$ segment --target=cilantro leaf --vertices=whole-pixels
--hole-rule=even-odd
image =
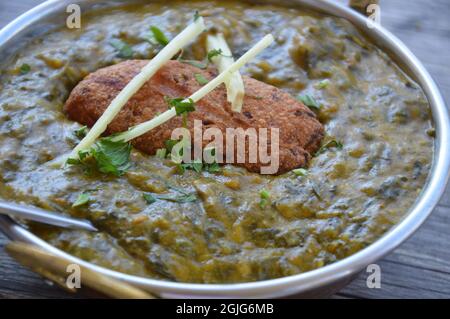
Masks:
[[[187,114],[187,113],[195,111],[195,104],[193,100],[191,99],[179,98],[169,99],[166,99],[170,107],[174,107],[178,116],[180,115]]]
[[[120,141],[114,141],[109,138],[103,138],[98,141],[95,145],[92,150],[92,155],[95,159],[97,164],[98,170],[103,173],[110,174],[117,176],[123,175],[130,167],[130,162],[131,144],[126,142]]]
[[[182,164],[177,164],[176,166],[178,173],[182,175],[184,174],[186,170],[186,166],[181,163]]]
[[[330,83],[330,81],[326,79],[324,80],[323,80],[316,84],[315,87],[318,89],[323,89],[327,88]]]
[[[195,193],[190,193],[192,194],[171,195],[159,195],[158,194],[157,199],[164,200],[172,202],[181,203],[186,203],[193,202],[197,200],[197,197]]]
[[[194,76],[196,80],[200,85],[204,85],[208,83],[209,81],[209,80],[205,78],[206,77],[199,73],[195,73],[197,74],[194,74]]]
[[[220,165],[216,162],[210,164],[201,162],[202,161],[194,161],[190,163],[183,163],[177,164],[177,167],[180,174],[185,174],[183,173],[187,170],[192,170],[198,173],[200,173],[204,171],[206,172],[213,173],[217,173],[221,171]]]
[[[163,46],[165,46],[170,42],[169,40],[163,32],[162,30],[155,26],[151,26],[150,29],[152,33],[153,37],[156,41],[158,43]]]
[[[270,198],[270,193],[266,190],[264,189],[260,191],[260,200],[259,204],[260,208],[264,209],[267,205]]]
[[[166,158],[167,154],[167,149],[163,148],[159,149],[156,152],[155,156],[162,159]]]
[[[79,152],[79,159],[70,158],[66,161],[68,165],[77,165],[83,167],[88,174],[90,174],[95,170],[105,174],[110,174],[116,176],[122,176],[130,167],[131,143],[120,141],[114,141],[109,137],[100,139],[88,150]]]
[[[200,161],[194,161],[190,163],[184,163],[178,164],[181,166],[183,173],[184,171],[185,170],[193,170],[197,172],[198,173],[202,172],[203,168],[203,163]]]
[[[302,168],[297,168],[299,169],[295,169],[292,171],[295,175],[300,176],[306,176],[308,175],[308,171],[307,170]]]
[[[31,66],[29,64],[23,63],[25,64],[22,64],[20,68],[20,72],[22,75],[26,74],[31,71]]]
[[[169,153],[170,154],[173,148],[176,144],[180,142],[181,141],[177,140],[169,139],[164,142],[166,149],[167,153]]]
[[[180,62],[185,63],[191,65],[200,69],[205,69],[207,68],[209,64],[203,61],[189,60],[179,59]]]
[[[322,145],[319,150],[315,153],[316,156],[323,153],[328,149],[332,147],[334,147],[340,150],[343,148],[343,143],[337,140],[333,140],[335,139],[331,140]]]
[[[212,62],[212,60],[214,57],[222,55],[222,49],[214,49],[210,50],[207,54],[207,60],[210,62]]]
[[[208,68],[209,64],[213,62],[212,59],[217,56],[221,55],[227,57],[232,57],[224,55],[222,50],[220,49],[213,49],[206,53],[207,54],[203,61],[190,60],[178,59],[180,62],[188,64],[201,69],[205,69]]]
[[[149,205],[154,203],[158,200],[163,200],[178,203],[185,203],[194,202],[198,199],[195,193],[170,194],[156,195],[148,193],[144,193],[143,195],[144,199]]]
[[[211,163],[202,162],[199,158],[198,160],[194,160],[193,162],[187,163],[182,163],[178,164],[178,168],[181,174],[182,174],[187,170],[192,170],[198,173],[200,173],[203,171],[211,173],[217,173],[221,170],[220,166],[217,162],[217,160]],[[215,148],[213,148],[209,151],[211,152],[211,156],[215,156]]]
[[[216,162],[206,165],[205,170],[209,172],[210,173],[216,173],[220,172],[221,169],[219,164]]]
[[[174,162],[178,163],[176,166],[180,174],[184,174],[186,170],[192,170],[198,173],[205,171],[211,173],[215,173],[220,172],[220,165],[215,161],[211,163],[202,162],[200,159],[192,161],[193,162],[183,163],[181,158],[183,155],[183,148],[181,148],[179,152],[175,157],[180,158],[180,162],[175,161],[173,157],[171,158]],[[183,140],[174,140],[170,139],[165,141],[165,149],[164,155],[173,156],[172,151],[174,146],[179,143],[183,143]],[[215,149],[213,148],[209,151],[211,152],[211,156],[215,156]]]
[[[143,193],[143,197],[144,199],[147,203],[148,204],[153,204],[157,200],[152,194],[148,193]]]
[[[165,146],[165,153],[166,157],[168,157],[172,159],[172,161],[176,163],[181,163],[184,152],[185,147],[189,147],[190,146],[184,143],[188,143],[187,139],[186,141],[182,139],[180,140],[175,140],[169,139],[164,142]],[[178,149],[176,153],[172,151],[176,144],[180,144],[180,148]],[[180,171],[181,170],[181,166],[180,168],[178,164],[177,167]]]
[[[87,126],[82,126],[82,127],[74,131],[74,135],[79,139],[81,140],[82,139],[85,137],[88,131],[88,130]]]
[[[126,43],[122,41],[117,39],[113,39],[110,43],[110,45],[114,47],[118,52],[118,56],[121,58],[128,59],[132,57],[133,57],[134,53],[132,48]]]
[[[89,193],[80,193],[77,198],[76,200],[72,205],[73,208],[79,207],[88,204],[90,197]]]
[[[320,108],[320,106],[316,100],[310,95],[306,94],[298,97],[298,98],[303,104],[312,109],[319,110]]]

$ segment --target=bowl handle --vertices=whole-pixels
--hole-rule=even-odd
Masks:
[[[19,242],[11,242],[6,245],[5,249],[9,255],[22,264],[68,291],[74,293],[78,290],[74,288],[69,288],[66,283],[67,271],[68,267],[72,262],[61,257],[55,256],[41,249],[36,246]],[[85,267],[79,265],[80,276],[82,277],[84,285],[108,297],[123,299],[154,299],[155,297],[144,291],[128,284],[109,277],[105,276]]]

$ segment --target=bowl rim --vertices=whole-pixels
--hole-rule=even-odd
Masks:
[[[68,259],[98,272],[143,288],[164,297],[279,297],[308,291],[340,280],[355,274],[397,247],[414,233],[432,212],[444,191],[449,177],[450,157],[450,128],[448,111],[443,98],[435,82],[421,63],[407,47],[396,37],[380,25],[375,25],[372,29],[366,28],[363,33],[373,39],[378,47],[383,47],[382,51],[391,53],[404,64],[400,69],[407,71],[422,88],[429,102],[436,131],[436,135],[433,162],[427,181],[416,201],[401,222],[394,226],[380,238],[370,245],[347,258],[314,270],[286,277],[255,282],[227,284],[202,284],[171,282],[125,274],[89,263],[62,251],[45,242],[6,216],[0,216],[0,229],[10,238],[34,244],[50,252]],[[101,2],[94,0],[48,0],[26,12],[0,30],[0,48],[16,36],[43,18],[70,4],[79,4]],[[304,6],[346,19],[360,30],[366,26],[367,18],[344,5],[326,0],[291,0],[290,5]]]

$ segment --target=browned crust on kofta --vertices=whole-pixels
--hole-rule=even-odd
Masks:
[[[280,128],[280,164],[278,174],[306,165],[311,156],[319,148],[325,130],[312,111],[287,93],[277,88],[248,77],[244,77],[245,91],[244,105],[241,113],[232,112],[227,99],[225,86],[221,85],[196,104],[196,110],[188,115],[189,123],[188,127],[193,137],[193,120],[202,120],[204,130],[210,127],[216,127],[225,133],[225,128]],[[130,127],[151,119],[159,113],[166,111],[168,107],[165,97],[187,97],[202,87],[195,78],[195,74],[201,74],[207,79],[211,80],[218,74],[215,68],[202,69],[176,61],[169,61],[130,99],[108,127],[106,134],[126,131]],[[101,69],[89,75],[75,87],[66,103],[65,108],[69,118],[87,126],[92,126],[104,112],[109,104],[129,82],[149,62],[145,60],[131,60]],[[136,139],[132,143],[138,149],[149,154],[155,154],[157,149],[164,147],[164,142],[171,137],[172,130],[182,126],[182,118],[178,116]],[[252,172],[260,172],[260,168],[268,164],[247,163],[239,164]]]

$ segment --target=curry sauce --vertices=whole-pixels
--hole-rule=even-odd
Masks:
[[[204,283],[230,283],[256,281],[292,275],[322,267],[353,254],[374,242],[407,214],[425,183],[432,162],[434,140],[429,105],[421,88],[404,74],[389,57],[369,42],[348,21],[303,10],[264,5],[250,5],[232,1],[214,2],[182,2],[166,1],[165,3],[104,9],[84,16],[82,30],[60,29],[34,41],[18,54],[10,68],[2,70],[0,82],[0,196],[3,200],[32,205],[91,221],[101,232],[95,233],[65,230],[33,224],[28,225],[32,231],[53,245],[90,262],[130,274],[172,281]],[[78,167],[60,168],[46,164],[51,160],[71,151],[79,141],[76,132],[80,125],[67,119],[63,106],[72,89],[89,73],[127,59],[150,59],[162,48],[148,40],[149,27],[156,24],[171,39],[189,22],[196,9],[206,18],[209,28],[223,32],[235,55],[239,56],[266,33],[273,33],[277,42],[242,70],[243,74],[277,87],[303,100],[308,97],[311,107],[325,127],[326,136],[320,151],[315,154],[306,170],[294,171],[278,176],[259,175],[231,165],[225,166],[218,172],[177,171],[170,160],[132,150],[132,166],[125,175],[118,177],[95,174],[87,175]],[[206,53],[202,37],[184,53],[188,59],[202,60]],[[86,200],[79,205],[72,205],[84,193]],[[121,41],[122,47],[111,45],[112,41]]]

